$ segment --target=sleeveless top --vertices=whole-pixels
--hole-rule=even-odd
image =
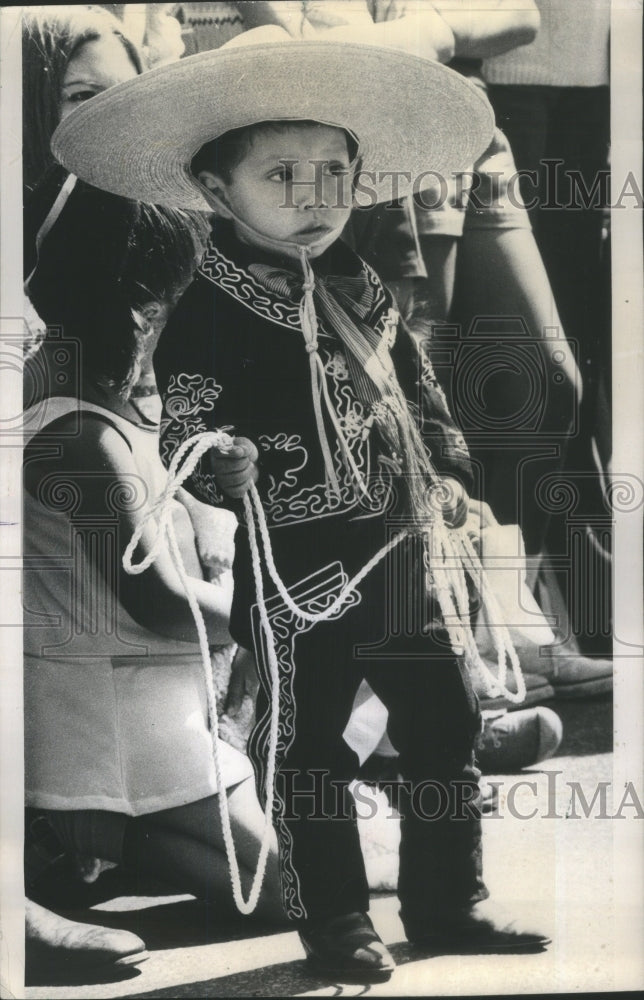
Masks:
[[[489,83],[507,85],[532,85],[570,87],[591,87],[608,86],[610,78],[609,57],[609,41],[611,10],[611,0],[578,0],[574,4],[568,0],[537,0],[541,21],[536,38],[529,45],[521,45],[502,54],[483,61],[483,76]]]
[[[25,773],[26,805],[49,809],[98,809],[140,815],[193,802],[217,792],[207,714],[205,686],[198,645],[160,636],[137,624],[116,597],[113,589],[91,558],[99,545],[104,550],[101,562],[109,564],[113,555],[114,582],[118,574],[119,547],[116,532],[117,518],[94,521],[76,516],[80,499],[77,484],[54,472],[41,480],[37,499],[24,490],[23,589],[24,603]],[[159,458],[157,427],[143,428],[101,407],[74,398],[60,397],[45,400],[25,412],[25,444],[38,434],[44,449],[59,446],[62,432],[46,430],[53,421],[72,413],[94,413],[120,434],[132,452],[139,475],[124,479],[116,490],[110,475],[108,506],[117,512],[119,503],[134,496],[148,504],[162,489],[167,475]],[[220,741],[220,751],[227,787],[253,774],[249,759],[234,748]]]

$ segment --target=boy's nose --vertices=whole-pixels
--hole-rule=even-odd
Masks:
[[[295,202],[299,210],[315,210],[328,208],[329,200],[323,187],[320,183],[311,182],[310,186],[308,185],[300,192],[299,197],[296,197]]]
[[[293,184],[294,203],[299,210],[312,210],[327,209],[337,201],[337,178],[316,170],[316,174],[309,172],[306,176],[296,177]]]

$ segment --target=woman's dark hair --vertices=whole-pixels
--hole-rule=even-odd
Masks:
[[[285,120],[261,122],[231,130],[203,145],[191,160],[191,173],[196,177],[203,169],[217,174],[227,183],[231,182],[233,169],[244,159],[252,145],[254,137],[261,134],[287,132],[292,126],[320,126],[324,123],[306,120]],[[349,157],[352,162],[358,154],[358,145],[354,136],[344,128]]]
[[[60,166],[53,167],[27,201],[24,214],[24,274],[31,275],[27,291],[34,308],[47,327],[52,344],[58,334],[78,345],[80,377],[127,395],[137,379],[145,334],[137,314],[151,301],[173,305],[188,284],[203,251],[209,227],[207,216],[145,205],[104,192],[78,180],[59,216],[36,250],[36,237],[67,176]]]
[[[96,6],[69,6],[25,7],[22,15],[23,59],[22,77],[23,97],[23,180],[26,190],[32,190],[54,161],[50,149],[50,141],[60,118],[60,98],[65,73],[70,60],[81,46],[109,34],[119,37],[137,72],[141,73],[143,69],[140,55],[135,45],[127,36],[117,18],[104,8]]]

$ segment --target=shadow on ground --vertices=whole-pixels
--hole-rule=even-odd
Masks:
[[[25,977],[25,987],[53,987],[88,988],[88,978],[92,983],[92,977],[102,986],[120,983],[129,980],[135,980],[142,974],[139,967],[107,967],[81,972],[72,973],[66,972],[64,968],[58,968],[55,974],[33,965],[27,965]]]
[[[324,977],[319,973],[312,974],[304,959],[291,962],[279,963],[266,968],[245,971],[234,974],[141,993],[131,994],[124,1000],[144,1000],[148,998],[160,998],[217,997],[255,997],[279,997],[294,996],[307,992],[325,990],[330,986],[335,987],[334,993],[328,995],[343,996],[346,988],[352,996],[365,995],[370,992],[370,986],[357,979],[338,980]],[[400,943],[388,947],[398,967],[416,961],[425,960],[427,956],[421,956],[408,944]],[[356,993],[356,987],[361,987],[360,992]],[[266,979],[269,972],[270,980]]]
[[[235,910],[223,909],[221,905],[191,898],[184,899],[159,895],[157,903],[154,899],[147,899],[144,907],[132,909],[133,898],[140,898],[130,882],[129,886],[124,878],[124,895],[122,909],[117,896],[109,909],[64,909],[64,915],[70,919],[105,927],[130,931],[144,940],[148,951],[166,950],[226,942],[259,937],[282,932],[287,928],[279,928],[253,917],[244,917]]]

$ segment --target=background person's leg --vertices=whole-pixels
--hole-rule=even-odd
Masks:
[[[131,820],[126,831],[124,854],[124,863],[138,871],[154,875],[217,906],[233,906],[231,885],[217,797],[212,796],[190,804]],[[255,872],[264,828],[264,817],[258,802],[252,777],[227,790],[231,828],[239,865],[243,893],[247,899]],[[271,843],[262,890],[256,914],[278,922],[284,919],[280,898],[275,834],[270,830]]]
[[[49,811],[47,815],[55,831],[68,851],[117,863],[138,874],[145,874],[170,885],[180,892],[188,892],[224,908],[233,907],[232,892],[219,811],[217,795],[184,806],[136,817],[101,810],[78,811]],[[232,833],[238,856],[242,886],[247,897],[256,867],[264,827],[263,814],[256,797],[253,779],[249,777],[227,791]],[[257,910],[258,915],[277,920],[282,919],[274,833],[271,830],[271,848],[269,852],[263,890]]]
[[[557,571],[557,582],[570,614],[572,632],[583,652],[608,656],[611,652],[611,513],[603,491],[602,475],[610,459],[610,414],[606,386],[610,384],[611,343],[610,326],[610,275],[602,244],[602,230],[608,197],[606,185],[610,136],[610,103],[608,87],[493,86],[488,91],[498,122],[510,141],[518,169],[533,172],[537,182],[523,175],[520,186],[525,199],[536,195],[536,203],[529,215],[568,338],[578,345],[578,361],[583,383],[583,396],[577,430],[571,438],[562,476],[570,503],[549,521],[548,548],[556,563],[574,550],[574,561]]]
[[[542,476],[562,468],[570,429],[574,426],[577,402],[580,392],[580,378],[572,349],[566,339],[541,257],[530,229],[467,229],[459,245],[456,288],[452,318],[462,326],[454,377],[458,393],[452,392],[454,418],[461,423],[473,457],[483,468],[482,495],[502,523],[520,523],[529,555],[541,552],[551,515],[538,500],[537,485]],[[467,376],[479,358],[485,361],[487,377],[474,379]],[[525,407],[531,398],[536,402],[534,420]],[[511,319],[519,319],[520,325],[513,333],[506,330]],[[498,365],[491,364],[496,354]]]

